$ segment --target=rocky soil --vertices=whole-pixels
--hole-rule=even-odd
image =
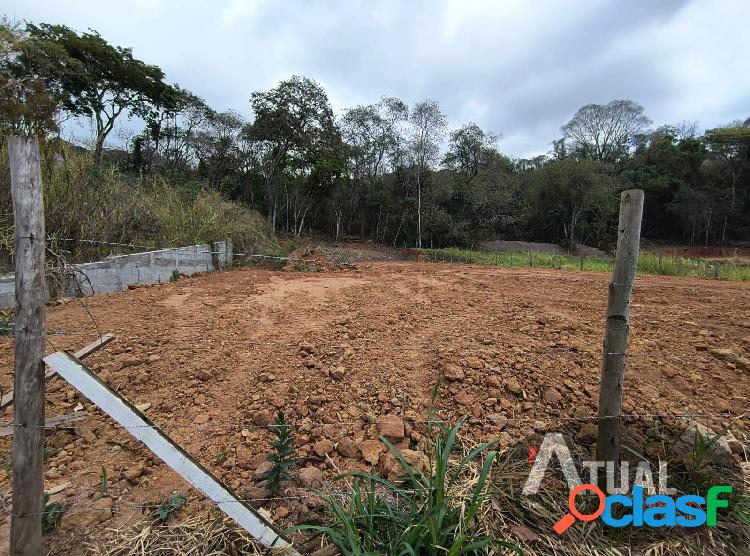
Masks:
[[[69,333],[50,335],[49,349],[76,349],[91,341],[97,329],[118,336],[107,348],[87,359],[93,370],[122,395],[144,408],[147,415],[239,494],[253,501],[284,527],[305,518],[321,501],[305,487],[318,487],[339,470],[378,468],[385,475],[398,473],[378,436],[382,434],[405,450],[415,466],[423,464],[422,446],[433,386],[441,380],[435,416],[448,422],[467,415],[466,433],[479,439],[499,438],[502,447],[535,443],[544,432],[561,432],[588,450],[595,440],[595,426],[585,418],[595,416],[608,276],[600,273],[527,269],[504,269],[412,263],[361,263],[358,270],[318,273],[236,270],[84,299],[96,325],[76,300],[49,308],[49,329]],[[697,420],[714,431],[731,426],[734,458],[741,459],[748,421],[733,417],[750,409],[750,284],[660,277],[639,277],[633,296],[630,350],[625,389],[625,411],[632,414],[705,414]],[[47,488],[71,484],[52,497],[72,510],[46,542],[51,553],[81,554],[84,542],[107,537],[106,529],[138,520],[145,510],[134,506],[160,504],[176,489],[188,496],[187,512],[202,505],[201,496],[61,379],[48,382],[47,414],[54,417],[83,407],[89,418],[48,434]],[[295,482],[282,493],[290,500],[268,501],[262,476],[272,436],[267,426],[281,409],[293,425],[299,461]],[[648,452],[650,418],[629,420],[624,441]],[[12,340],[0,339],[0,387],[12,388]],[[9,517],[0,517],[0,546],[7,546]],[[0,442],[6,465],[11,441],[6,436]],[[11,494],[7,466],[2,493]],[[12,407],[5,412],[2,425],[12,421]]]

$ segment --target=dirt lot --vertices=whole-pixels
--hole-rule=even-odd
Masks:
[[[253,478],[269,447],[270,433],[262,427],[277,409],[283,409],[293,424],[303,466],[317,466],[327,474],[338,469],[369,468],[359,449],[361,441],[378,436],[374,422],[390,413],[407,418],[404,446],[420,441],[423,426],[416,422],[427,417],[433,385],[446,374],[437,403],[439,417],[451,420],[466,413],[476,419],[466,432],[481,438],[500,436],[503,446],[529,441],[546,430],[569,434],[584,446],[592,443],[590,422],[555,418],[595,415],[608,275],[555,270],[503,269],[431,264],[378,262],[361,264],[358,270],[318,273],[236,270],[84,300],[100,331],[114,333],[118,339],[87,361],[103,380],[136,404],[152,404],[145,413],[244,497],[262,498],[264,489]],[[701,413],[715,415],[698,420],[718,430],[726,423],[746,430],[747,423],[718,415],[747,412],[750,401],[750,284],[660,277],[639,277],[634,293],[625,405],[627,413]],[[69,481],[72,485],[54,497],[70,508],[90,506],[100,490],[103,467],[109,480],[105,496],[115,504],[114,517],[85,529],[72,512],[46,541],[52,552],[82,553],[82,541],[105,537],[105,529],[136,520],[143,512],[131,505],[162,502],[175,489],[189,495],[188,511],[201,505],[200,496],[58,378],[48,385],[47,416],[70,413],[80,401],[91,416],[74,430],[59,430],[47,438],[51,456],[46,463],[48,488]],[[96,328],[79,302],[49,308],[49,328],[71,334],[50,336],[50,349],[76,349],[91,341]],[[284,526],[302,518],[313,501],[264,504]],[[1,385],[5,392],[12,384],[12,341],[0,340]],[[2,517],[0,547],[6,548],[9,517]],[[632,427],[626,436],[629,443],[639,444],[639,427]],[[486,421],[488,415],[508,419],[499,426]],[[2,484],[5,496],[11,492],[7,475]],[[3,424],[12,420],[12,407],[4,415]],[[11,442],[4,438],[0,450],[7,452]]]

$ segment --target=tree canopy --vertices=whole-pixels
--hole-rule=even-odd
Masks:
[[[59,133],[61,120],[69,116],[91,120],[94,131],[91,147],[101,165],[118,164],[136,180],[145,174],[161,175],[182,187],[188,196],[203,188],[265,213],[274,231],[296,235],[323,234],[336,238],[351,237],[399,246],[471,245],[490,238],[547,240],[571,246],[584,243],[605,248],[613,246],[617,196],[622,189],[636,187],[646,190],[643,233],[646,238],[677,242],[726,244],[750,239],[750,118],[698,133],[697,124],[685,121],[653,128],[643,106],[632,100],[616,100],[603,104],[585,104],[572,115],[547,153],[523,160],[503,155],[500,130],[487,130],[470,121],[448,130],[446,115],[438,102],[429,98],[409,105],[397,97],[383,97],[371,104],[349,107],[336,116],[324,87],[309,77],[294,75],[265,90],[249,91],[249,104],[237,111],[216,111],[194,92],[166,82],[162,69],[136,58],[130,48],[111,45],[95,31],[79,33],[64,26],[44,23],[13,26],[6,21],[0,23],[0,130],[4,133],[28,133],[49,139]],[[143,128],[130,134],[122,151],[103,149],[120,118],[130,118]]]

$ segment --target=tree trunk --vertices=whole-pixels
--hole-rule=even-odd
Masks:
[[[271,215],[271,219],[272,231],[275,235],[276,227],[277,205],[277,201],[276,196],[274,196],[273,201],[274,202],[270,205]]]
[[[417,247],[420,248],[422,247],[421,236],[421,172],[418,166],[417,175],[418,199],[418,211],[417,209],[418,217],[418,230]]]
[[[95,151],[94,149],[95,160],[99,163],[101,162],[103,154],[103,147],[106,137],[103,133],[98,133],[95,142]]]

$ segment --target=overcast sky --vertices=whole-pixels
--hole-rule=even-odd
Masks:
[[[452,127],[470,121],[502,135],[501,151],[523,157],[546,152],[562,126],[583,104],[626,98],[640,102],[656,125],[690,120],[707,129],[750,114],[750,1],[602,0],[375,1],[207,0],[76,1],[5,0],[0,10],[13,19],[65,24],[77,30],[96,29],[112,44],[132,47],[136,57],[161,67],[169,80],[195,92],[218,110],[234,109],[249,118],[249,92],[271,88],[280,80],[299,73],[312,77],[325,87],[337,112],[354,105],[376,102],[382,95],[396,96],[411,104],[429,97],[440,101]]]

